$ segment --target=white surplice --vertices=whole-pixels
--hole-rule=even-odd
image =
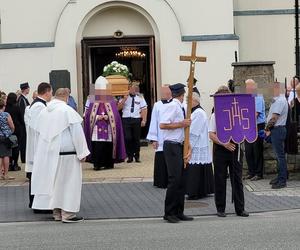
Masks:
[[[27,135],[26,142],[26,157],[25,172],[32,172],[33,166],[34,157],[38,135],[36,128],[39,115],[43,109],[45,109],[46,106],[41,102],[36,102],[31,106],[27,106],[25,110],[24,119],[26,126],[26,131]]]
[[[37,129],[39,133],[37,148],[34,160],[34,164],[32,176],[32,194],[35,194],[33,205],[33,209],[50,209],[59,208],[65,211],[72,212],[78,212],[80,207],[82,180],[82,172],[80,160],[89,155],[89,152],[81,124],[82,120],[78,113],[62,101],[55,99],[48,104],[48,107],[40,113]],[[67,155],[60,155],[60,152],[75,152],[75,154]]]
[[[210,148],[210,146],[208,128],[209,121],[206,113],[203,109],[199,108],[197,108],[191,115],[190,138],[190,142],[192,149],[192,154],[191,158],[189,162],[191,164],[207,164],[212,162],[212,158]]]
[[[152,111],[150,124],[148,133],[147,138],[149,140],[158,142],[158,147],[155,152],[159,152],[163,151],[163,130],[161,130],[159,126],[160,124],[162,111],[165,104],[161,101],[159,101],[154,104]]]

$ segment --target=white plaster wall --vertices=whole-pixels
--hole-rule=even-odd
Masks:
[[[131,9],[127,8],[121,8],[116,7],[114,8],[110,8],[94,16],[89,20],[84,29],[83,33],[83,37],[87,37],[108,36],[113,36],[114,32],[118,30],[121,30],[125,36],[151,35],[155,35],[154,34],[153,30],[150,24],[143,15]]]
[[[234,10],[238,11],[239,10],[261,10],[272,9],[270,10],[277,9],[293,9],[295,1],[293,0],[246,0],[233,0],[234,4]]]
[[[240,36],[239,51],[239,57],[240,61],[245,61],[260,60],[267,61],[271,60],[277,62],[274,66],[275,70],[275,77],[277,77],[279,81],[284,81],[285,76],[289,78],[295,74],[295,67],[294,48],[295,44],[294,37],[294,20],[293,15],[272,15],[270,16],[243,16],[235,17],[235,25],[236,33]]]
[[[29,81],[33,88],[41,81],[49,81],[48,75],[51,70],[60,69],[69,70],[71,77],[72,91],[75,98],[81,98],[81,58],[80,41],[84,35],[96,35],[96,26],[85,26],[93,15],[97,14],[109,7],[117,5],[132,9],[140,14],[132,16],[141,21],[141,16],[145,17],[142,25],[138,28],[146,27],[143,31],[149,34],[150,28],[144,24],[150,24],[156,39],[157,84],[172,84],[179,81],[185,82],[189,72],[189,64],[179,61],[179,55],[188,55],[191,50],[191,43],[181,41],[181,35],[218,34],[224,34],[233,33],[232,0],[221,1],[213,0],[190,0],[190,5],[183,4],[186,1],[170,0],[156,0],[155,2],[146,0],[115,1],[95,0],[79,0],[75,3],[68,4],[63,11],[66,0],[56,0],[39,3],[37,1],[29,0],[19,5],[23,10],[14,10],[13,5],[20,2],[15,0],[9,1],[0,0],[0,10],[3,17],[2,30],[2,42],[28,42],[55,41],[55,48],[0,50],[0,87],[7,91],[16,90],[20,81]],[[209,57],[207,62],[196,66],[196,77],[201,81],[199,86],[203,96],[204,108],[210,109],[212,102],[208,95],[214,92],[219,85],[225,83],[232,75],[231,63],[234,59],[234,51],[238,49],[238,41],[217,41],[213,42],[199,42],[199,54]],[[98,35],[109,34],[111,30],[103,29]],[[98,14],[94,21],[99,21],[102,17]],[[23,13],[19,19],[19,12]],[[26,15],[26,20],[22,21]]]
[[[53,0],[49,1],[27,0],[23,1],[17,0],[0,0],[1,30],[1,35],[2,43],[15,43],[38,42],[49,42],[54,41],[55,29],[61,13],[68,0]]]
[[[233,4],[232,0],[184,0],[167,0],[179,18],[182,32],[182,35],[204,35],[227,34],[233,34],[233,17],[232,12],[233,8]]]
[[[19,84],[23,82],[29,82],[32,91],[35,90],[40,82],[44,81],[49,82],[49,72],[53,69],[52,58],[54,48],[41,48],[39,49],[28,49],[6,50],[0,50],[0,89],[6,92],[14,92],[19,89]]]

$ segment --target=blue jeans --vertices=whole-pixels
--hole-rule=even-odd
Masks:
[[[285,127],[274,127],[271,132],[271,136],[272,146],[277,162],[278,166],[278,183],[283,184],[285,184],[287,179],[287,164],[285,156],[284,145],[286,137],[287,132]]]

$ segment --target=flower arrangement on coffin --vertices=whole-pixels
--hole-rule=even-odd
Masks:
[[[111,86],[113,96],[118,96],[127,95],[128,93],[128,89],[129,81],[128,79],[131,75],[127,66],[119,63],[116,61],[114,61],[104,67],[102,76],[104,76],[108,81]]]

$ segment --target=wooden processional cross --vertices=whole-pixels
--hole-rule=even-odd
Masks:
[[[193,40],[192,45],[192,52],[191,56],[180,56],[180,61],[189,61],[190,63],[190,72],[188,82],[188,94],[187,111],[186,118],[189,119],[191,118],[192,101],[193,86],[194,78],[195,66],[196,62],[206,62],[206,57],[198,57],[196,56],[196,52],[197,42]],[[189,141],[190,135],[190,127],[186,127],[185,130],[184,150],[184,155],[183,153],[184,158],[186,156],[188,152]],[[187,163],[185,160],[185,168]]]

